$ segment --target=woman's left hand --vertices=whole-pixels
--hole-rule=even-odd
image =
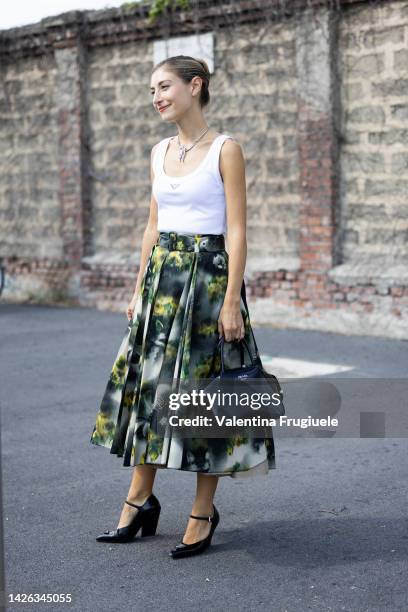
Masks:
[[[243,319],[239,304],[231,304],[225,301],[221,309],[218,321],[218,326],[219,336],[223,335],[226,342],[230,342],[234,340],[241,340],[245,335],[245,328]]]

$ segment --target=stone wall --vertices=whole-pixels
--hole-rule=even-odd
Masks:
[[[407,87],[404,71],[407,58],[408,2],[347,2],[336,12],[322,6],[306,12],[297,11],[283,19],[236,2],[234,19],[210,9],[221,2],[205,2],[193,31],[213,29],[215,44],[210,106],[204,112],[209,125],[234,136],[242,145],[246,161],[248,220],[248,257],[245,277],[253,323],[407,338],[408,290],[407,275],[408,244],[407,185],[403,170],[408,166],[408,139],[404,124],[408,114]],[[120,9],[68,13],[33,25],[0,33],[2,97],[0,101],[0,150],[2,170],[0,181],[0,256],[7,271],[2,300],[59,302],[124,311],[135,285],[141,237],[147,220],[151,191],[149,167],[151,148],[158,140],[174,133],[174,125],[162,124],[151,104],[150,86],[153,41],[163,37],[163,22],[151,25],[146,22],[146,6],[124,13]],[[176,11],[165,31],[166,37],[193,32],[183,11]]]
[[[59,260],[62,256],[62,241],[60,233],[60,204],[58,194],[59,178],[56,163],[58,155],[58,130],[57,109],[55,105],[57,82],[57,69],[55,56],[46,56],[21,58],[12,63],[3,64],[0,72],[1,86],[0,162],[1,166],[0,195],[1,234],[0,255],[5,258],[11,254],[21,257],[54,258]]]
[[[384,7],[371,11],[363,7],[356,8],[348,13],[342,22],[340,44],[342,70],[342,132],[344,136],[341,165],[342,172],[343,242],[343,261],[348,263],[375,260],[379,266],[392,265],[397,262],[408,263],[408,178],[405,174],[408,167],[408,87],[407,72],[408,48],[407,43],[408,7]]]

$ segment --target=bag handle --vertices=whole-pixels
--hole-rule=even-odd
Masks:
[[[221,336],[219,340],[218,345],[220,347],[221,363],[221,374],[223,375],[225,371],[224,356],[224,348],[225,340],[223,336]],[[254,360],[251,352],[247,342],[246,342],[245,338],[243,338],[237,342],[240,342],[240,345],[242,351],[244,346],[245,347],[250,357],[251,361],[251,367],[254,367],[256,364]],[[243,361],[241,361],[241,365],[244,365]]]

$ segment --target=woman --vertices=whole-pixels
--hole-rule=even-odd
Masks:
[[[155,392],[161,379],[210,378],[219,373],[218,340],[224,335],[226,368],[242,365],[241,339],[245,339],[254,356],[257,350],[245,299],[241,299],[246,258],[246,199],[245,164],[241,146],[228,135],[219,134],[206,123],[202,108],[209,103],[209,69],[204,61],[181,55],[168,58],[156,65],[152,72],[151,87],[154,108],[163,121],[177,125],[177,136],[163,139],[153,147],[151,158],[152,195],[148,222],[143,237],[139,271],[134,294],[127,310],[129,325],[113,367],[91,437],[91,443],[110,448],[110,452],[124,458],[123,466],[134,466],[132,481],[116,530],[104,532],[97,541],[122,542],[131,540],[140,528],[142,536],[155,534],[161,505],[152,491],[157,468],[171,468],[197,472],[196,495],[183,539],[170,553],[175,558],[199,554],[209,546],[220,517],[213,501],[219,477],[266,473],[275,466],[273,435],[266,438],[233,437],[229,439],[185,438],[159,434],[153,426]],[[225,249],[224,234],[228,237],[228,254]]]

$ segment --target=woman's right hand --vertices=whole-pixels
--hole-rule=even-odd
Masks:
[[[136,290],[131,300],[128,305],[126,313],[129,321],[133,318],[134,310],[137,302],[139,290]]]

